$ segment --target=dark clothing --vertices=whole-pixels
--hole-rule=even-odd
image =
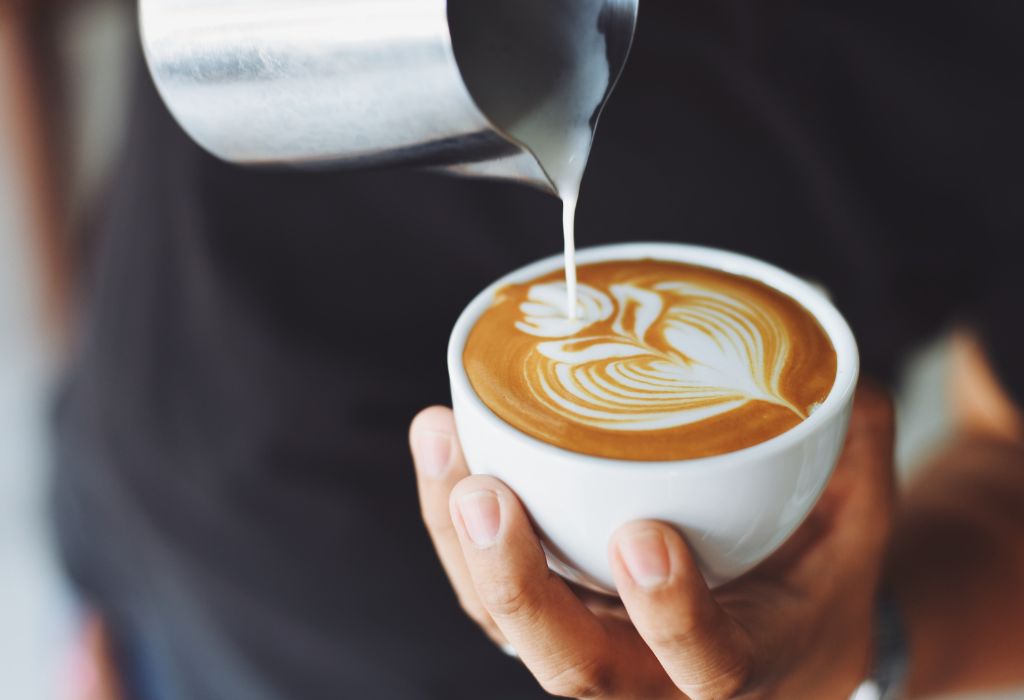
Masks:
[[[467,181],[408,171],[334,173],[244,170],[203,154],[175,125],[141,69],[122,157],[97,229],[79,342],[58,414],[57,518],[65,557],[81,589],[111,618],[156,641],[175,700],[524,698],[540,695],[525,671],[496,651],[459,611],[420,522],[406,440],[407,423],[420,407],[448,401],[444,346],[455,318],[473,294],[499,275],[560,248],[559,204],[539,193],[505,184]],[[891,378],[907,350],[957,320],[975,324],[1012,393],[1023,399],[1021,307],[1024,291],[1016,242],[1024,232],[1024,5],[1017,3],[765,3],[713,0],[643,2],[635,52],[601,125],[581,200],[578,228],[581,245],[644,239],[709,244],[758,256],[828,285],[858,335],[867,371]]]

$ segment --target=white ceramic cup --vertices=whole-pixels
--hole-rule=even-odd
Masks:
[[[715,587],[743,574],[776,550],[804,520],[818,499],[832,473],[845,440],[859,368],[858,349],[848,324],[820,290],[779,268],[745,256],[709,248],[667,243],[632,243],[584,249],[578,253],[579,264],[646,258],[695,264],[755,279],[783,292],[803,305],[821,324],[837,352],[837,376],[830,393],[818,409],[796,427],[763,443],[733,452],[704,458],[660,462],[617,460],[584,455],[545,443],[517,430],[493,413],[474,392],[462,363],[465,344],[471,330],[503,286],[530,281],[563,267],[563,257],[553,256],[522,268],[495,282],[472,301],[456,323],[449,346],[448,361],[457,431],[471,472],[498,477],[519,495],[543,540],[551,569],[582,585],[607,593],[615,590],[607,552],[608,539],[622,525],[643,518],[671,523],[685,535],[709,584]]]

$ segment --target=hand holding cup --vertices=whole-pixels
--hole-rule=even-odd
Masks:
[[[493,476],[470,476],[450,410],[438,407],[423,412],[412,424],[411,439],[424,521],[463,608],[497,644],[510,644],[547,692],[565,697],[639,698],[799,698],[846,699],[869,670],[874,600],[893,509],[892,445],[893,425],[891,404],[880,390],[863,386],[856,395],[848,439],[830,483],[810,516],[782,548],[748,574],[710,591],[689,547],[676,529],[656,520],[631,523],[616,531],[607,548],[619,601],[576,589],[549,570],[540,540],[516,494]]]

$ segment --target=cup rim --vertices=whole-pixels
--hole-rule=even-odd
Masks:
[[[709,456],[674,460],[634,460],[610,458],[578,452],[554,445],[529,435],[507,422],[491,410],[477,394],[470,381],[462,361],[465,346],[472,328],[491,304],[497,291],[511,284],[526,282],[563,267],[563,254],[556,254],[526,265],[505,275],[477,294],[460,315],[453,329],[448,348],[448,367],[453,391],[471,402],[480,419],[530,448],[595,468],[649,468],[684,467],[688,469],[718,468],[738,461],[770,457],[799,443],[844,410],[856,387],[859,374],[859,353],[853,333],[846,321],[820,288],[772,264],[735,252],[702,246],[668,242],[639,242],[604,245],[577,250],[577,265],[608,261],[649,259],[686,263],[710,268],[756,280],[790,297],[806,309],[821,325],[836,351],[837,361],[836,378],[826,398],[810,416],[794,427],[763,442],[737,450]]]

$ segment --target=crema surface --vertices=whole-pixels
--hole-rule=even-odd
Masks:
[[[753,279],[686,264],[649,260],[598,263],[581,267],[576,317],[567,315],[565,285],[559,270],[529,283],[503,288],[471,332],[464,353],[464,364],[475,391],[492,411],[519,430],[544,441],[573,451],[604,457],[637,460],[672,460],[714,455],[752,446],[782,433],[803,421],[828,394],[836,377],[836,353],[825,332],[811,314],[795,300]]]

